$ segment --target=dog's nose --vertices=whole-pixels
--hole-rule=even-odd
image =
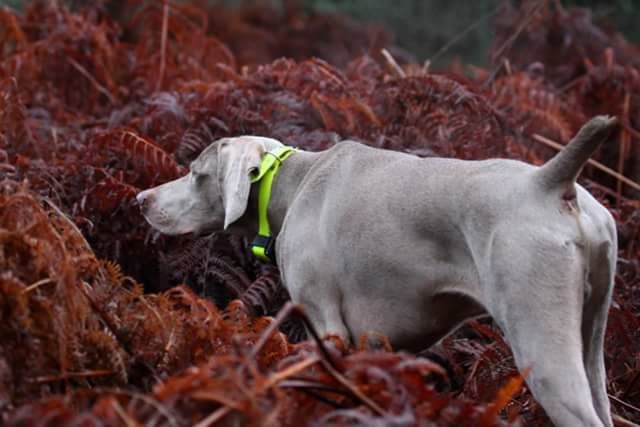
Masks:
[[[145,212],[149,207],[153,198],[153,195],[148,191],[142,191],[136,195],[136,199],[139,205],[142,212]]]

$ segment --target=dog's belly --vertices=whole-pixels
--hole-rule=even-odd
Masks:
[[[341,266],[339,279],[334,282],[341,292],[341,310],[352,339],[357,340],[362,333],[375,332],[385,335],[390,341],[394,348],[418,351],[426,349],[458,326],[466,319],[483,314],[484,310],[480,304],[481,291],[475,266],[464,245],[464,239],[444,240],[437,236],[415,234],[412,238],[404,225],[391,222],[387,225],[375,252],[367,256],[346,255],[340,260],[335,258],[335,266]],[[350,237],[337,244],[338,246],[355,241],[364,246],[363,237],[346,234]],[[344,248],[342,253],[350,253]]]
[[[467,319],[483,315],[485,311],[482,306],[466,295],[454,293],[440,293],[424,299],[400,291],[383,299],[370,295],[355,295],[351,298],[347,297],[343,300],[346,325],[354,340],[367,333],[379,333],[387,337],[395,349],[400,349],[416,352],[426,349],[454,330]]]

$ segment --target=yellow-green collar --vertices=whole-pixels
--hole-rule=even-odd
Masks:
[[[254,255],[259,259],[266,262],[275,262],[275,238],[272,236],[268,220],[268,207],[270,199],[273,180],[282,162],[295,152],[295,148],[286,146],[278,148],[272,152],[267,152],[262,159],[259,169],[255,175],[251,179],[252,183],[259,182],[258,203],[258,234],[251,244],[251,248]]]

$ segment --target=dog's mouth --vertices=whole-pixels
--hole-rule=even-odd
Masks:
[[[195,237],[207,237],[212,235],[215,234],[215,230],[200,230],[198,231],[193,233]]]
[[[149,225],[161,233],[174,236],[183,235],[192,235],[196,237],[207,236],[219,231],[221,227],[215,224],[205,222],[191,211],[190,209],[183,206],[184,209],[171,213],[157,203],[141,210],[141,214]]]
[[[212,225],[207,225],[193,232],[194,236],[199,237],[205,237],[213,235],[221,231],[219,227],[216,227]]]
[[[147,211],[142,213],[143,216],[148,223],[155,229],[159,231],[164,234],[173,235],[186,234],[186,232],[181,232],[177,219],[171,219],[164,211],[160,210],[161,211]]]
[[[149,214],[143,215],[145,219],[153,228],[166,235],[175,236],[183,236],[206,237],[220,231],[219,227],[210,226],[200,227],[195,227],[187,221],[171,218],[161,212],[157,214]]]

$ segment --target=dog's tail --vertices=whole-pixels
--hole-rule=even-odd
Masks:
[[[616,118],[602,115],[594,117],[582,127],[574,138],[570,141],[568,145],[536,171],[537,177],[542,184],[549,189],[560,188],[564,188],[575,183],[576,180],[582,168],[589,158],[595,151],[611,134],[616,127],[618,122]]]

